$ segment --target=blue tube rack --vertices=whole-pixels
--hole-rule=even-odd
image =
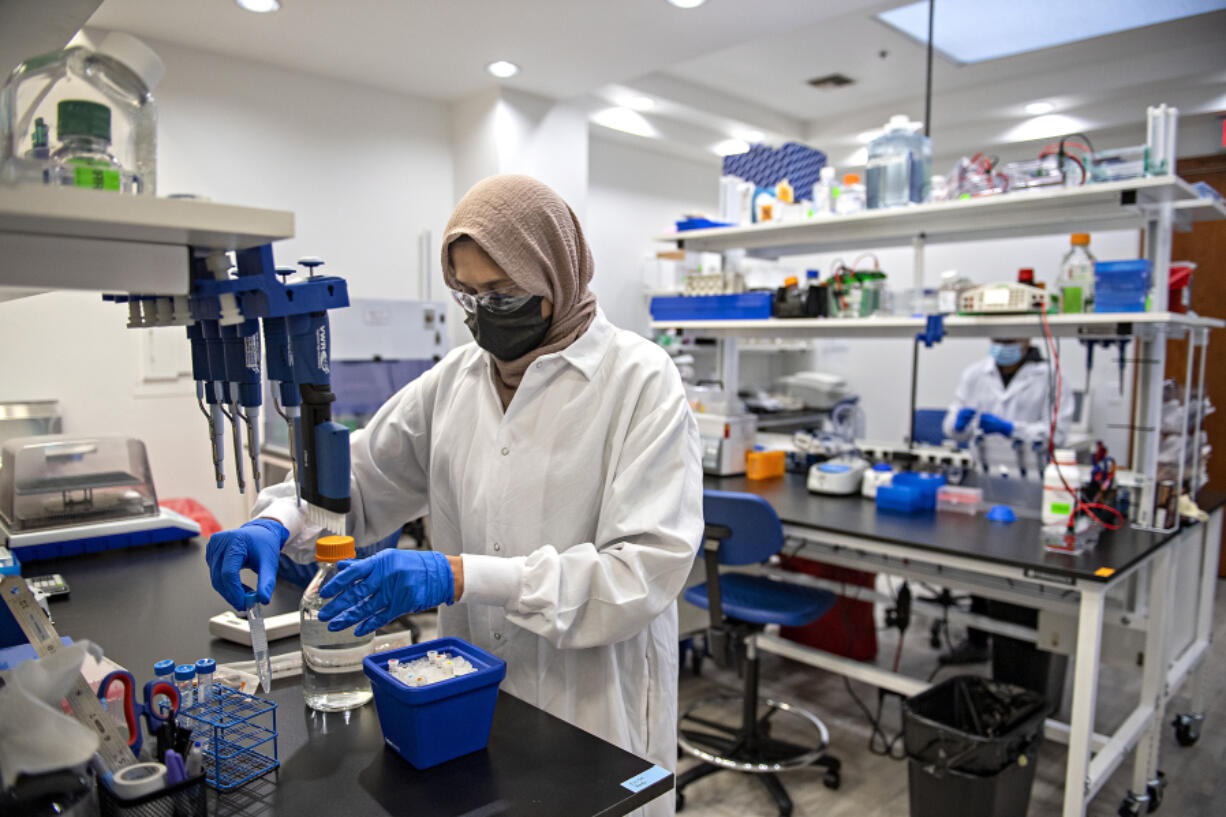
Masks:
[[[200,741],[203,751],[206,782],[218,791],[230,791],[279,767],[277,748],[276,703],[213,683],[210,701],[195,704],[179,712],[180,725],[193,728],[193,741]]]

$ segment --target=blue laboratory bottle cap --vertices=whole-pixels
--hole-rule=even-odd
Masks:
[[[196,672],[194,665],[185,664],[177,666],[174,673],[176,681],[191,680],[195,678]]]
[[[752,449],[756,452],[761,452],[766,450],[765,446],[759,445],[755,445]]]
[[[806,273],[806,279],[816,279],[820,276],[818,270],[809,269]]]
[[[888,472],[892,471],[892,467],[886,463],[878,463],[873,466],[873,470],[879,472]]]
[[[991,521],[1009,524],[1016,520],[1016,516],[1013,510],[1009,506],[1003,505],[995,505],[986,513],[986,518]]]
[[[155,676],[161,677],[173,674],[176,665],[172,659],[164,659],[154,663],[154,668]]]
[[[216,661],[210,657],[197,660],[195,667],[197,674],[204,674],[214,672],[216,668]]]
[[[846,473],[851,469],[847,466],[842,464],[830,463],[823,463],[818,466],[820,472],[829,473]]]

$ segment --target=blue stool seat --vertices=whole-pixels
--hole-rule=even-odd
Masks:
[[[785,626],[803,626],[825,614],[834,604],[837,595],[829,591],[774,581],[768,578],[740,573],[725,573],[720,576],[720,599],[723,612],[730,618],[757,624],[779,624]],[[707,587],[705,583],[687,589],[684,594],[687,601],[703,609],[709,607]]]

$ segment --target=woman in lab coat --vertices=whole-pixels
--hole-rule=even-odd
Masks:
[[[496,176],[477,184],[458,204],[443,237],[442,261],[446,283],[456,293],[476,342],[460,347],[390,399],[351,441],[352,477],[348,529],[359,544],[383,538],[406,522],[429,512],[434,552],[391,549],[349,564],[324,591],[336,598],[320,612],[333,628],[368,632],[403,614],[439,606],[439,635],[458,636],[507,660],[506,691],[667,769],[676,764],[678,649],[676,603],[702,538],[700,439],[677,370],[659,346],[608,323],[588,288],[594,265],[577,218],[555,191],[528,176]],[[236,607],[245,607],[238,566],[259,568],[258,598],[269,600],[280,546],[300,561],[310,560],[320,529],[311,527],[295,504],[292,484],[284,483],[261,492],[253,523],[215,536],[208,547],[214,586]],[[672,798],[661,798],[646,813],[672,814]]]

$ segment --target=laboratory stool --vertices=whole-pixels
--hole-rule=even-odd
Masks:
[[[822,617],[833,605],[837,597],[829,591],[776,581],[763,576],[732,572],[720,574],[719,565],[740,566],[761,563],[781,550],[784,541],[781,523],[773,508],[762,498],[749,494],[709,490],[704,492],[706,582],[685,590],[685,600],[710,612],[709,644],[715,663],[726,666],[731,652],[744,673],[743,696],[709,698],[692,705],[681,715],[678,740],[679,748],[703,762],[676,777],[676,810],[685,808],[684,788],[695,781],[724,770],[752,774],[774,799],[781,817],[792,815],[793,804],[776,773],[808,766],[825,768],[824,785],[836,790],[840,782],[840,760],[824,753],[829,741],[827,728],[815,714],[788,703],[758,696],[759,670],[757,635],[766,625],[803,626]],[[802,745],[772,737],[773,720],[780,712],[814,733],[813,744]],[[731,702],[740,703],[740,726],[730,726],[698,713],[713,712]]]

